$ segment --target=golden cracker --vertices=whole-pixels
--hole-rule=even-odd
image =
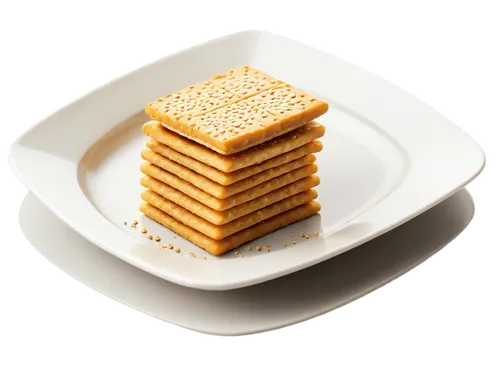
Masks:
[[[217,211],[194,199],[189,196],[150,176],[144,176],[141,180],[141,184],[145,187],[182,207],[213,224],[218,225],[223,225],[286,198],[297,194],[319,185],[321,179],[316,175],[312,175],[304,178],[252,200],[223,211]]]
[[[309,202],[317,198],[318,194],[315,190],[310,189],[253,212],[224,225],[215,225],[194,214],[178,205],[149,190],[143,191],[141,195],[142,199],[153,206],[166,213],[175,219],[188,226],[213,239],[217,240],[225,238],[235,233],[259,223],[274,216]]]
[[[166,171],[175,175],[190,183],[209,194],[217,198],[222,199],[247,190],[253,187],[279,176],[306,165],[314,163],[317,158],[313,155],[307,155],[282,165],[269,169],[231,185],[227,186],[222,185],[171,160],[151,150],[142,150],[141,155],[143,159],[161,168]]]
[[[220,255],[230,250],[237,248],[245,243],[256,239],[283,227],[311,216],[320,211],[321,207],[319,203],[313,201],[300,206],[273,217],[252,227],[243,230],[221,240],[215,240],[210,238],[173,218],[162,211],[147,203],[143,203],[140,207],[141,212],[147,216],[163,225],[181,236],[214,255]]]
[[[323,146],[320,141],[313,141],[286,153],[268,160],[264,162],[235,171],[230,173],[226,173],[207,165],[181,153],[163,144],[152,139],[147,142],[146,146],[157,153],[198,173],[222,185],[226,186],[231,185],[237,182],[266,170],[285,164],[309,154],[316,153],[322,150]]]
[[[228,92],[234,93],[238,98],[246,98],[260,93],[281,84],[282,82],[262,72],[247,66],[232,69],[226,73],[215,76],[209,81],[212,83]]]
[[[205,146],[223,155],[230,155],[262,143],[293,130],[322,115],[328,110],[328,104],[308,95],[285,82],[273,88],[280,81],[261,73],[253,68],[248,67],[248,71],[222,78],[214,78],[214,82],[221,84],[224,88],[219,87],[208,81],[194,85],[151,102],[146,107],[146,112],[151,118],[161,122],[168,129]]]
[[[230,156],[221,155],[209,149],[166,129],[158,121],[148,121],[142,128],[143,132],[154,140],[169,147],[182,154],[188,156],[205,164],[226,173],[230,173],[241,169],[259,164],[276,157],[287,153],[311,142],[323,136],[325,132],[325,127],[317,122],[313,121],[298,129],[267,142]]]
[[[157,179],[195,199],[215,210],[222,211],[249,201],[303,178],[316,173],[318,168],[315,164],[310,164],[265,182],[243,192],[221,199],[215,197],[198,188],[192,184],[168,172],[150,163],[146,163],[141,166],[141,171],[145,174]]]

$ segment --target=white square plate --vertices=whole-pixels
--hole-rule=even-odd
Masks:
[[[286,326],[310,319],[358,299],[402,275],[424,261],[451,241],[469,224],[474,212],[474,204],[467,190],[461,190],[429,210],[392,231],[339,256],[314,266],[268,282],[228,291],[208,291],[183,287],[155,277],[132,266],[107,253],[84,239],[64,224],[29,192],[20,209],[19,220],[22,231],[33,247],[52,263],[71,276],[99,292],[138,310],[163,320],[192,330],[219,335],[237,335],[261,332]]]
[[[304,268],[341,254],[407,221],[453,194],[477,176],[484,166],[485,160],[482,150],[470,137],[444,117],[414,97],[380,78],[337,58],[294,41],[267,32],[249,31],[227,36],[189,49],[155,62],[103,86],[67,106],[36,125],[20,137],[11,148],[10,157],[11,166],[23,183],[50,209],[71,227],[95,244],[125,261],[161,278],[190,287],[213,290],[233,289],[269,280]],[[139,218],[152,234],[162,236],[162,243],[172,242],[183,250],[181,254],[161,249],[138,231],[123,225],[124,220],[131,221],[138,216],[141,151],[146,139],[140,128],[146,118],[142,111],[147,101],[246,63],[317,96],[330,104],[330,111],[318,120],[328,128],[323,141],[325,148],[319,155],[319,172],[322,182],[318,189],[322,206],[321,214],[278,231],[252,243],[253,246],[271,244],[272,252],[248,252],[245,245],[240,251],[245,257],[239,258],[231,253],[221,257],[213,257],[147,218]],[[321,235],[308,240],[299,238],[298,233],[319,231]],[[282,247],[293,234],[298,240],[295,246]],[[197,255],[196,259],[186,255],[191,251]]]

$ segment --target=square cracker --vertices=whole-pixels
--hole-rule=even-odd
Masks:
[[[196,172],[203,176],[224,186],[228,186],[264,171],[287,163],[313,153],[316,153],[322,150],[323,146],[320,141],[313,141],[286,153],[268,160],[264,162],[235,171],[230,173],[226,173],[207,165],[181,153],[163,144],[151,139],[145,144],[148,148],[163,156]]]
[[[296,169],[315,162],[317,158],[311,154],[273,168],[264,171],[228,186],[225,186],[213,181],[194,171],[181,165],[151,150],[147,149],[142,151],[141,155],[143,159],[161,168],[166,171],[175,175],[192,184],[207,193],[219,199],[223,199],[246,190]]]
[[[141,212],[147,216],[165,226],[181,236],[214,255],[220,255],[230,250],[237,248],[245,243],[253,240],[293,223],[309,217],[320,211],[321,207],[319,203],[313,201],[277,215],[269,219],[220,240],[215,240],[178,221],[164,212],[147,203],[143,203],[140,207]]]
[[[215,210],[220,211],[226,210],[230,208],[244,203],[287,185],[300,179],[316,173],[318,169],[315,164],[310,164],[272,179],[240,193],[221,199],[215,197],[198,188],[192,184],[150,163],[146,163],[141,166],[141,171],[145,174],[157,179],[195,199]]]
[[[173,202],[213,224],[218,225],[223,225],[260,209],[289,197],[305,191],[314,187],[320,183],[320,178],[316,175],[312,175],[304,178],[252,200],[223,211],[217,211],[194,199],[189,196],[150,176],[144,176],[141,180],[142,186]]]
[[[207,81],[158,99],[146,105],[146,112],[151,118],[161,122],[167,128],[224,155],[230,155],[267,141],[299,127],[328,111],[328,104],[306,94],[290,85],[283,83],[275,88],[279,81],[253,68],[246,66],[232,70],[236,73],[213,77],[213,82]],[[258,101],[253,100],[258,95]]]
[[[178,152],[190,157],[223,172],[228,173],[261,163],[294,150],[323,136],[325,132],[325,127],[317,122],[313,121],[300,128],[267,142],[230,156],[221,155],[207,148],[166,129],[158,121],[148,121],[142,128],[143,132],[154,140],[167,146]]]
[[[247,98],[274,87],[278,85],[282,82],[258,70],[245,66],[244,66],[229,70],[229,72],[215,76],[209,81],[229,92],[233,93],[240,98]]]
[[[253,212],[224,225],[215,225],[194,214],[178,205],[149,190],[142,192],[141,196],[144,201],[161,210],[180,222],[215,240],[223,239],[235,233],[259,223],[274,216],[309,202],[317,198],[318,194],[315,190],[310,189],[290,197]]]
[[[208,81],[204,81],[196,84],[172,94],[170,94],[156,100],[154,107],[161,108],[165,115],[174,118],[181,115],[189,117],[202,115],[203,113],[212,111],[216,109],[238,101],[239,97]]]
[[[264,111],[268,112],[281,121],[281,126],[287,128],[297,123],[308,123],[317,117],[315,111],[318,100],[304,92],[288,84],[283,83],[271,89],[258,94],[249,99],[250,104]]]

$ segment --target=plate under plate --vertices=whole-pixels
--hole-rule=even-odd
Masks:
[[[145,313],[171,323],[200,332],[222,335],[240,335],[266,331],[301,322],[342,306],[378,288],[400,276],[428,258],[456,237],[469,224],[474,212],[474,203],[466,190],[462,190],[416,218],[386,234],[344,254],[309,268],[275,280],[244,288],[226,291],[207,291],[179,286],[151,275],[118,259],[92,244],[70,229],[31,194],[26,197],[20,211],[20,223],[22,231],[33,246],[46,258],[69,275],[103,294]]]

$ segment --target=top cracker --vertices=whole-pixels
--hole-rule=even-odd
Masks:
[[[229,155],[267,141],[303,125],[323,114],[328,110],[328,105],[290,85],[276,79],[248,66],[231,69],[228,73],[216,76],[210,80],[196,84],[172,94],[159,98],[146,106],[146,113],[152,118],[160,122],[167,128],[212,149],[220,154]]]

